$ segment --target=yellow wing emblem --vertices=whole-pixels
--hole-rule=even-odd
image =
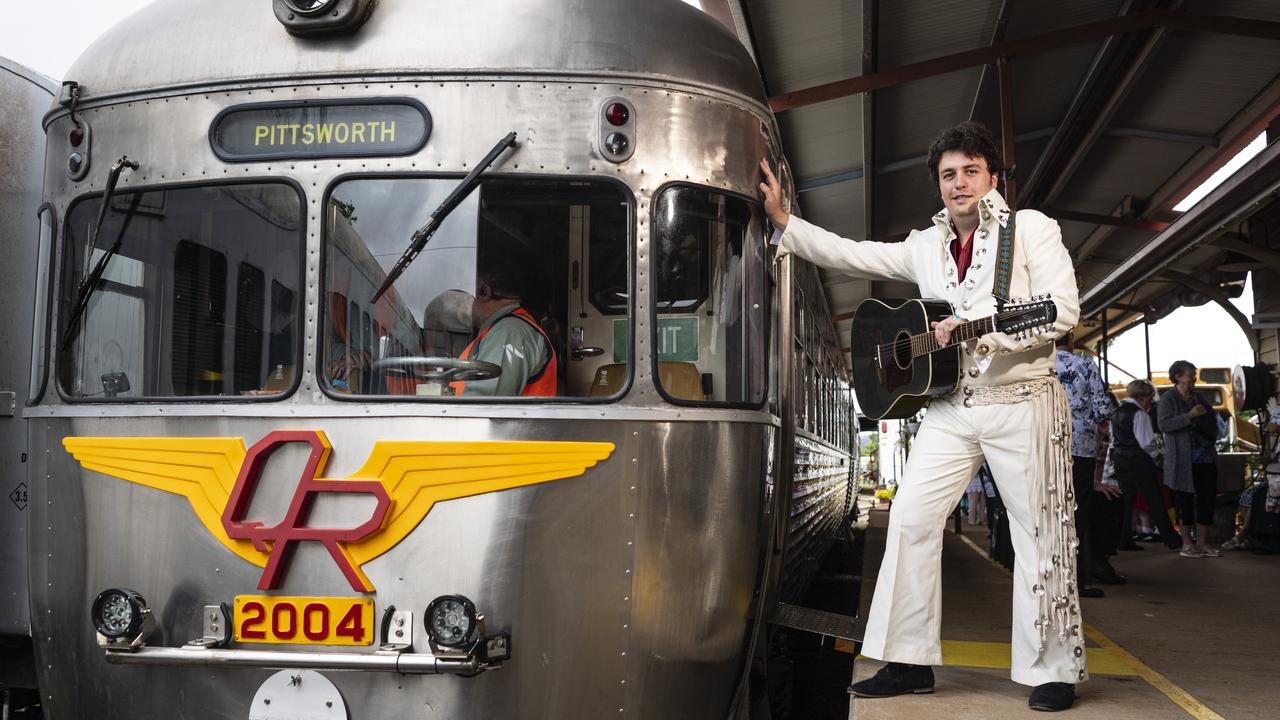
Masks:
[[[242,438],[65,437],[64,448],[87,469],[185,497],[200,521],[219,542],[248,562],[266,568],[259,588],[275,588],[288,557],[287,545],[298,540],[323,542],[357,591],[373,591],[359,567],[388,551],[416,528],[438,502],[578,476],[613,454],[613,443],[579,442],[481,441],[473,442],[377,441],[364,465],[348,479],[321,478],[330,447],[322,431],[273,431],[247,451]],[[280,524],[270,527],[241,518],[267,457],[274,448],[292,442],[311,442],[312,458],[298,485],[290,512]],[[363,492],[380,496],[373,518],[356,518],[352,528],[311,528],[305,519],[312,495],[330,492]]]
[[[199,520],[221,544],[250,563],[264,568],[269,555],[256,549],[250,541],[230,539],[221,522],[221,517],[245,457],[246,448],[242,438],[96,437],[68,437],[63,440],[64,448],[87,469],[167,492],[185,496]]]

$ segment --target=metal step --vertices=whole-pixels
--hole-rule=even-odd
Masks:
[[[769,620],[772,624],[831,637],[861,642],[862,634],[855,617],[783,603],[777,603]]]

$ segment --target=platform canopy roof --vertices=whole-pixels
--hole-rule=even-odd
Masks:
[[[1183,214],[1171,208],[1269,126],[1275,140],[1280,106],[1280,4],[1274,0],[968,0],[702,0],[703,9],[733,24],[757,59],[795,177],[803,216],[847,237],[899,241],[939,209],[941,202],[925,166],[926,150],[939,129],[967,119],[982,120],[1002,139],[1014,165],[1012,180],[1017,207],[1035,207],[1058,219],[1076,264],[1086,318],[1079,335],[1099,338],[1105,314],[1110,333],[1144,316],[1155,320],[1177,307],[1240,293],[1247,269],[1280,269],[1279,143],[1273,144],[1214,193]],[[855,304],[870,294],[915,294],[912,289],[824,274],[825,287],[843,339]]]

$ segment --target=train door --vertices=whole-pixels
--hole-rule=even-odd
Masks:
[[[27,476],[27,428],[21,410],[43,387],[43,365],[37,362],[33,369],[32,337],[45,334],[33,328],[33,317],[37,294],[47,292],[48,271],[56,225],[51,207],[40,208],[45,140],[40,118],[50,105],[54,90],[53,83],[39,74],[0,58],[0,158],[6,169],[0,176],[0,242],[6,251],[0,266],[0,305],[5,309],[0,350],[0,475],[0,688],[35,686],[29,625],[27,539],[29,480]],[[36,318],[36,326],[43,329],[44,313]]]

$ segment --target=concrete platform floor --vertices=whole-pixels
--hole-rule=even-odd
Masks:
[[[1280,684],[1272,683],[1280,647],[1280,616],[1274,611],[1280,598],[1280,558],[1225,551],[1223,559],[1185,559],[1157,544],[1147,544],[1142,552],[1123,552],[1111,562],[1129,583],[1122,586],[1105,586],[1106,598],[1083,599],[1091,679],[1077,688],[1078,701],[1068,717],[1079,719],[1131,720],[1189,717],[1204,719],[1280,717]],[[935,668],[936,693],[875,700],[851,698],[850,717],[869,720],[1045,717],[1025,706],[1029,689],[1011,682],[1008,675],[1012,579],[1006,570],[986,558],[986,526],[966,527],[960,536],[947,529],[943,555],[943,622],[944,666]],[[887,511],[872,510],[868,530],[860,615],[866,617],[883,548]],[[882,664],[861,657],[855,665],[855,680],[871,676]]]

